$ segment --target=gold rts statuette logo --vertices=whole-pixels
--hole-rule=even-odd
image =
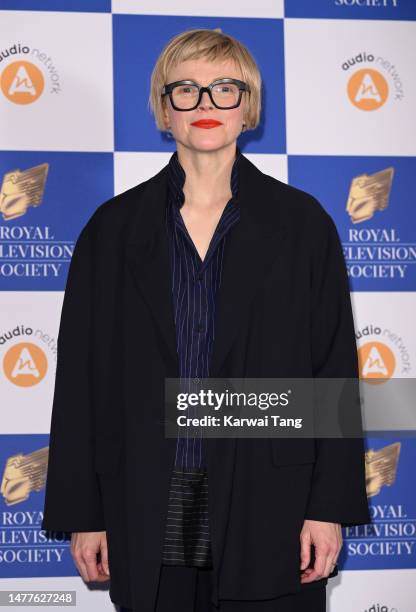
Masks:
[[[2,185],[0,195],[0,211],[5,221],[10,220],[25,214],[29,206],[39,206],[43,197],[49,167],[49,163],[44,163],[24,171],[17,169],[5,174]]]
[[[26,501],[32,491],[40,492],[45,486],[49,451],[49,447],[44,447],[40,449],[25,455],[21,453],[8,458],[1,483],[0,492],[8,506]]]
[[[401,443],[397,442],[389,445],[377,451],[368,450],[365,454],[366,489],[368,498],[379,494],[382,486],[389,486],[393,484],[395,480],[397,471],[397,467],[400,453]]]
[[[375,211],[382,211],[387,207],[391,190],[394,173],[394,168],[390,167],[370,175],[363,174],[353,178],[351,184],[346,209],[353,223],[357,223],[365,221],[373,217]]]

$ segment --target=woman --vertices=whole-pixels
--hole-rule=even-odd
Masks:
[[[357,358],[347,276],[338,234],[330,217],[313,197],[261,173],[240,151],[236,141],[242,130],[255,128],[259,123],[261,80],[255,61],[242,43],[216,30],[191,30],[174,37],[161,53],[153,70],[150,100],[159,130],[169,130],[178,148],[159,174],[99,207],[80,234],[72,259],[61,318],[43,528],[72,532],[71,551],[84,581],[110,579],[110,599],[126,610],[252,612],[325,611],[327,579],[337,574],[336,562],[342,546],[341,525],[370,523],[365,488],[363,439],[215,439],[181,434],[175,439],[164,436],[164,382],[167,377],[192,380],[197,387],[201,377],[357,377]]]

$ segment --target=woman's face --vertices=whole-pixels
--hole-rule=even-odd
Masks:
[[[164,114],[166,127],[170,126],[170,130],[176,141],[188,148],[199,151],[212,151],[220,149],[236,141],[242,129],[246,93],[243,94],[239,107],[227,110],[216,108],[212,103],[207,92],[204,92],[199,105],[194,110],[186,111],[177,111],[172,107],[169,96],[165,96],[165,107]],[[231,60],[212,62],[202,59],[185,61],[175,67],[169,72],[166,84],[181,80],[192,80],[201,86],[207,86],[217,79],[222,78],[235,78],[243,81],[242,74],[236,65]],[[203,119],[211,119],[221,123],[214,127],[203,127],[192,124]]]

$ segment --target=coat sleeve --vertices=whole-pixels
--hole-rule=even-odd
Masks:
[[[43,520],[41,526],[47,530],[74,532],[105,530],[100,492],[94,465],[94,429],[91,390],[91,363],[92,278],[93,273],[90,231],[88,222],[81,232],[75,246],[69,270],[62,308],[58,338],[58,352],[50,431],[49,455]]]
[[[341,244],[336,227],[332,219],[320,205],[321,213],[320,229],[316,231],[312,257],[311,345],[313,373],[314,378],[340,378],[357,379],[358,385],[358,360],[348,278]],[[365,449],[363,437],[316,438],[317,459],[314,468],[312,484],[305,518],[309,519],[339,523],[343,525],[366,524],[371,522],[366,492],[365,471]],[[347,409],[356,412],[348,416],[362,434],[361,406],[358,402],[351,402]]]

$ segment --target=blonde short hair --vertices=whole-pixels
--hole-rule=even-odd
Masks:
[[[171,68],[184,61],[202,58],[211,61],[220,61],[233,60],[240,70],[244,81],[250,86],[251,93],[243,92],[243,96],[249,96],[244,112],[244,121],[247,129],[255,129],[260,122],[261,102],[261,75],[254,59],[246,47],[232,36],[224,34],[218,29],[193,29],[181,33],[172,38],[166,45],[159,56],[152,72],[149,101],[149,106],[155,117],[156,125],[162,132],[167,129],[164,122],[163,107],[165,98],[161,97],[162,88],[166,83],[167,76]]]

